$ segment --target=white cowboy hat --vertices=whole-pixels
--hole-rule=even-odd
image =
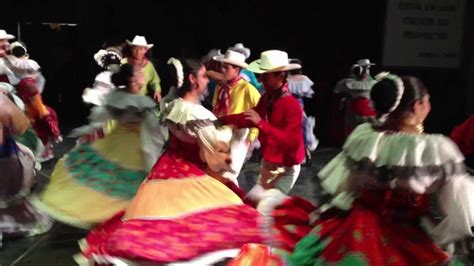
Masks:
[[[216,56],[221,56],[222,54],[220,49],[213,49],[211,50],[207,53],[207,54],[203,56],[201,60],[204,62],[211,60]]]
[[[250,49],[246,48],[242,43],[236,43],[233,47],[229,47],[228,50],[231,50],[239,52],[245,55],[246,60],[247,59],[249,58],[251,53]]]
[[[14,39],[15,37],[14,35],[8,34],[5,30],[1,29],[0,32],[0,39],[8,39],[6,40]]]
[[[287,71],[301,68],[301,65],[297,64],[289,64],[288,54],[286,52],[278,50],[269,50],[261,53],[260,59],[253,62],[249,65],[249,70],[255,73],[261,74],[262,73],[276,72],[283,71]]]
[[[227,63],[229,64],[238,66],[242,68],[247,69],[248,65],[245,61],[245,57],[246,56],[241,53],[231,50],[227,50],[225,54],[223,55],[214,56],[213,59],[220,62]]]
[[[136,35],[131,43],[129,40],[126,40],[127,43],[132,46],[140,46],[147,47],[148,49],[153,47],[155,45],[153,44],[148,44],[144,36]]]
[[[356,65],[363,67],[375,65],[375,63],[371,63],[369,59],[359,59],[358,61],[357,59]]]

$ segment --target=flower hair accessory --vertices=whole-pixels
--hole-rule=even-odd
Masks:
[[[106,55],[107,51],[104,49],[99,50],[95,55],[94,53],[94,58],[97,64],[101,67],[103,67],[102,60],[102,58]]]
[[[112,50],[100,49],[95,55],[94,53],[94,58],[96,62],[100,67],[104,68],[108,68],[112,65],[113,65],[112,61],[115,62],[115,61],[119,62],[122,58],[122,56],[118,53]]]
[[[17,41],[12,43],[11,43],[9,48],[12,52],[14,48],[21,47],[23,51],[23,54],[19,56],[15,54],[14,55],[19,58],[29,58],[29,55],[28,55],[26,46],[22,43]],[[12,53],[13,55],[13,52]]]
[[[375,80],[380,81],[384,79],[388,79],[392,81],[396,86],[397,90],[397,93],[396,98],[394,103],[389,109],[386,113],[382,114],[381,115],[378,120],[382,123],[386,121],[388,117],[399,105],[405,89],[403,82],[400,77],[396,75],[389,72],[382,72],[375,76]]]
[[[178,59],[171,57],[167,62],[168,65],[172,64],[176,68],[177,80],[177,89],[178,89],[183,85],[184,79],[183,67],[181,63]]]
[[[22,43],[18,42],[14,42],[10,44],[10,50],[17,47],[22,47],[26,52],[26,48]]]

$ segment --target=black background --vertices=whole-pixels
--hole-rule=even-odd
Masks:
[[[373,74],[386,69],[401,74],[412,74],[421,78],[427,86],[432,96],[433,109],[426,123],[426,129],[430,132],[449,133],[453,126],[466,118],[468,114],[467,100],[469,87],[470,54],[472,49],[470,24],[473,7],[471,1],[466,1],[465,37],[462,44],[463,58],[461,69],[421,68],[388,68],[381,66],[386,2],[381,0],[361,1],[287,1],[283,2],[239,0],[203,1],[155,1],[147,0],[122,2],[109,0],[99,1],[46,1],[6,0],[1,3],[0,27],[17,36],[18,22],[21,28],[21,38],[28,46],[30,55],[41,65],[47,81],[43,96],[46,103],[57,109],[62,125],[69,128],[84,123],[88,113],[88,107],[83,104],[80,97],[83,89],[91,84],[99,70],[92,57],[105,41],[132,39],[134,35],[145,35],[149,43],[154,43],[152,58],[159,71],[170,56],[200,57],[213,48],[225,49],[237,42],[242,42],[253,51],[250,60],[258,59],[261,50],[280,49],[288,52],[289,56],[300,58],[304,65],[303,71],[315,82],[316,96],[306,103],[307,113],[316,116],[316,134],[326,144],[338,144],[335,135],[338,123],[334,115],[337,108],[337,101],[332,92],[335,83],[348,74],[349,67],[359,58],[369,58],[377,64],[373,69]],[[62,26],[57,30],[42,22],[73,23],[79,26]]]

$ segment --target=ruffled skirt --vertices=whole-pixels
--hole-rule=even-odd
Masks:
[[[211,257],[218,256],[219,252],[230,250],[238,250],[243,244],[264,242],[259,214],[255,209],[244,204],[239,196],[222,183],[202,171],[202,166],[197,161],[189,158],[198,157],[197,149],[182,146],[178,147],[172,142],[169,149],[160,158],[145,182],[140,187],[134,199],[126,210],[117,214],[111,219],[92,230],[82,244],[82,259],[89,262],[94,261],[100,263],[114,263],[118,260],[125,261],[144,261],[158,263],[167,263],[192,260],[207,254]]]
[[[121,127],[116,128],[110,135],[91,144],[81,144],[59,160],[53,171],[50,182],[43,193],[34,201],[35,205],[44,210],[57,220],[77,227],[88,228],[109,218],[119,211],[124,209],[135,194],[140,184],[146,176],[143,154],[141,149],[139,133],[136,127]]]
[[[290,265],[429,265],[441,265],[448,260],[448,254],[438,248],[423,230],[418,225],[418,220],[426,205],[426,200],[422,197],[388,191],[389,192],[366,192],[361,199],[356,200],[351,210],[347,212],[338,211],[334,209],[328,210],[316,219],[317,208],[310,203],[300,198],[290,198],[274,211],[275,225],[275,231],[281,247],[289,252],[287,259]],[[389,194],[390,199],[386,199]]]

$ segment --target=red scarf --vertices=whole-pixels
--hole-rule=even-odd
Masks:
[[[228,111],[230,99],[230,91],[231,87],[235,85],[236,83],[242,79],[242,78],[243,77],[239,76],[225,83],[226,84],[221,85],[220,90],[215,107],[214,106],[213,113],[218,117],[228,115]]]

